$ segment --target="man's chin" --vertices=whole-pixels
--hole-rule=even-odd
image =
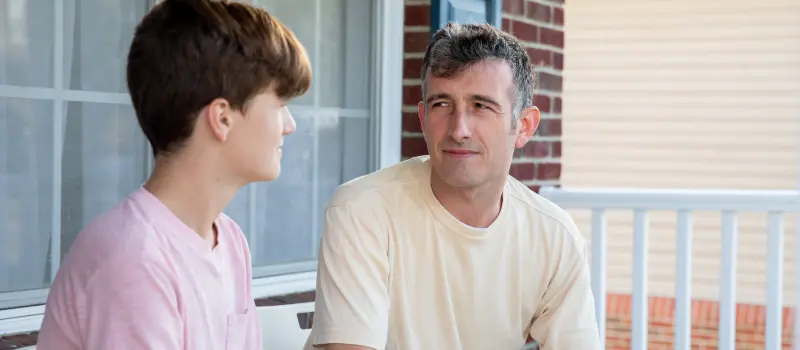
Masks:
[[[437,172],[438,177],[447,185],[451,187],[458,188],[469,188],[478,186],[482,182],[472,176],[466,171],[458,169],[443,169]]]

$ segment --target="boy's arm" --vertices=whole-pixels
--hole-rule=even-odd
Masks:
[[[333,350],[384,350],[387,339],[389,302],[388,285],[389,266],[387,234],[379,214],[372,208],[357,210],[347,205],[327,207],[326,211],[319,255],[316,302],[313,328],[310,341],[312,345]]]
[[[117,263],[112,266],[106,266],[104,273],[95,277],[80,300],[79,312],[81,340],[84,350],[98,350],[113,349],[117,350],[152,349],[183,349],[183,327],[176,294],[173,282],[160,267],[145,261],[141,262]]]

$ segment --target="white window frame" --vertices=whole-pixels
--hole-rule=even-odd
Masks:
[[[373,37],[371,87],[374,93],[369,107],[376,117],[371,123],[373,143],[378,148],[372,153],[370,161],[373,169],[381,169],[401,162],[402,112],[402,82],[403,60],[404,2],[395,0],[376,0],[373,7]],[[48,99],[53,101],[55,146],[53,151],[60,155],[63,144],[60,127],[63,123],[63,102],[67,101],[130,104],[129,96],[125,94],[67,90],[63,89],[8,86],[0,85],[0,97]],[[316,270],[253,279],[253,295],[255,299],[311,291],[316,288]],[[45,307],[41,304],[30,306],[0,310],[0,335],[39,331]],[[62,63],[63,49],[63,18],[64,6],[62,1],[55,1],[55,19],[54,86],[63,87]],[[60,264],[60,210],[54,210],[53,233],[52,248],[51,271],[57,271]],[[61,175],[61,157],[55,156],[54,161],[54,205],[60,205]],[[15,292],[12,297],[17,300],[42,300],[46,298],[47,288],[29,291]],[[148,166],[152,165],[152,159],[148,159]],[[319,19],[320,14],[317,10],[315,16]],[[3,293],[10,297],[12,293]]]

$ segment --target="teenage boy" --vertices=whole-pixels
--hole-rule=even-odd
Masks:
[[[137,26],[128,56],[127,69],[128,88],[141,130],[150,142],[155,155],[155,168],[145,184],[115,207],[97,218],[80,233],[51,286],[38,345],[38,350],[219,349],[254,350],[262,348],[260,329],[251,289],[251,262],[247,242],[239,226],[222,212],[240,188],[252,182],[273,180],[279,176],[283,137],[295,131],[295,123],[285,106],[288,100],[309,90],[312,70],[306,52],[290,30],[264,10],[238,2],[199,0],[165,0],[153,8]]]

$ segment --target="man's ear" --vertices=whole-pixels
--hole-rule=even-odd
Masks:
[[[424,102],[420,101],[418,104],[418,118],[420,123],[420,127],[424,135],[424,126],[425,110],[425,106]]]
[[[523,110],[518,121],[520,130],[518,131],[515,143],[515,148],[521,148],[530,140],[539,125],[541,116],[540,112],[536,106],[532,106],[524,110]]]
[[[201,113],[200,118],[205,121],[211,132],[214,137],[221,142],[226,141],[234,122],[234,119],[231,114],[233,112],[229,102],[225,99],[221,98],[217,98],[207,105],[205,109]]]

